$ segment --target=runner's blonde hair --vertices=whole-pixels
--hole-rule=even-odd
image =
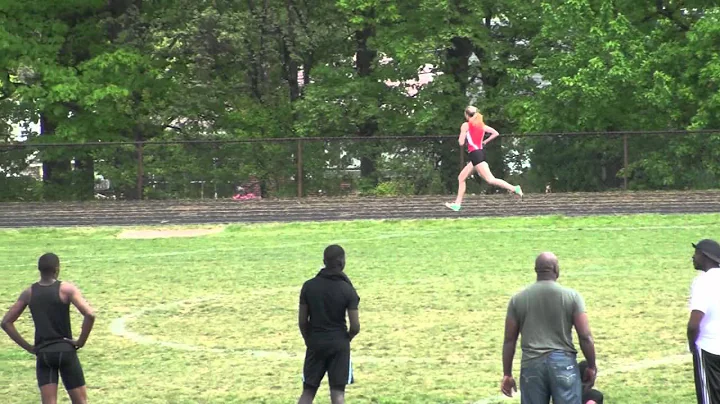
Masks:
[[[475,126],[484,126],[483,116],[478,110],[475,106],[468,106],[465,110],[465,114],[469,122]]]

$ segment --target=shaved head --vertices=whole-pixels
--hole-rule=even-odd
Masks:
[[[554,253],[550,252],[543,252],[537,256],[535,263],[535,269],[536,273],[541,274],[554,274],[557,278],[559,275],[559,268],[558,259]]]

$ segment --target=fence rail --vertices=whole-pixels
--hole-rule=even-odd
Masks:
[[[312,142],[357,141],[361,142],[383,140],[450,140],[457,139],[457,135],[424,135],[420,136],[377,136],[307,137],[261,138],[229,139],[202,139],[180,140],[117,141],[97,142],[68,143],[35,141],[29,142],[18,142],[0,143],[0,150],[5,149],[44,148],[49,147],[104,147],[142,144],[147,145],[210,144],[273,143],[296,142],[301,141]],[[502,134],[502,138],[562,137],[567,136],[599,136],[604,135],[609,137],[620,136],[661,135],[707,135],[720,133],[720,129],[703,129],[699,130],[669,130],[647,131],[603,131],[530,133],[518,134]]]
[[[218,195],[217,188],[226,182],[234,182],[236,176],[247,176],[248,172],[232,174],[232,167],[251,165],[264,173],[279,172],[274,182],[293,182],[294,194],[301,197],[307,194],[306,189],[321,182],[318,178],[326,173],[331,167],[338,172],[354,167],[343,160],[344,153],[361,160],[364,167],[370,155],[377,161],[384,154],[396,153],[411,156],[416,152],[451,165],[453,159],[460,162],[456,167],[463,167],[466,162],[464,148],[458,148],[456,135],[429,135],[425,136],[381,136],[365,137],[359,136],[337,137],[214,139],[167,139],[143,141],[119,141],[72,143],[44,142],[41,136],[27,142],[0,143],[0,174],[7,171],[7,155],[17,152],[20,157],[36,153],[35,160],[78,158],[77,153],[90,159],[96,172],[99,168],[108,172],[112,182],[129,181],[129,171],[134,171],[132,187],[138,198],[146,197],[146,189],[154,190],[163,182],[180,181],[202,184],[201,198],[205,195],[205,184],[210,181],[215,189],[214,196]],[[642,143],[650,137],[679,137],[720,135],[720,130],[693,130],[533,133],[519,134],[503,134],[499,139],[511,139],[510,145],[504,144],[501,150],[492,150],[489,154],[518,154],[518,141],[523,139],[604,138],[609,151],[598,151],[612,156],[619,166],[615,173],[621,173],[622,189],[629,189],[632,142]],[[183,172],[181,166],[194,159],[203,160],[194,169]],[[441,179],[446,184],[453,182],[456,174],[446,169]],[[210,177],[208,181],[184,176],[201,174]],[[411,166],[402,166],[406,176],[413,176]],[[503,171],[497,160],[490,167]],[[556,150],[561,151],[569,146],[558,145]],[[622,149],[613,145],[622,140]],[[640,151],[634,154],[642,153],[643,146],[636,147]],[[335,144],[332,153],[327,151]],[[439,162],[433,167],[438,170]],[[580,160],[584,156],[574,156]],[[176,168],[171,164],[176,160]]]

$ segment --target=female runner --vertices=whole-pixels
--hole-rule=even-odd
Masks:
[[[461,208],[462,201],[466,190],[466,186],[465,182],[467,178],[475,169],[480,176],[489,184],[497,187],[504,188],[522,198],[523,194],[521,187],[517,185],[514,186],[503,180],[495,178],[491,172],[488,164],[486,161],[484,146],[495,138],[499,136],[498,132],[490,126],[485,125],[482,114],[473,106],[468,106],[465,111],[466,122],[462,124],[458,141],[461,147],[467,142],[467,147],[470,159],[468,163],[458,176],[458,193],[454,203],[445,203],[447,207],[458,212]],[[492,134],[486,140],[484,137],[486,132]]]

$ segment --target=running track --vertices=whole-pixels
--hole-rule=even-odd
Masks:
[[[231,200],[133,201],[104,201],[57,203],[0,203],[0,227],[11,228],[46,226],[155,225],[245,223],[271,222],[345,220],[368,219],[401,219],[557,215],[580,216],[608,214],[665,213],[720,213],[720,191],[682,191],[678,192],[635,192],[527,194],[522,202],[518,202],[508,195],[480,195],[467,197],[461,212],[454,212],[444,207],[443,203],[453,198],[446,196],[423,196],[403,198],[367,198],[363,197],[291,199],[236,202]]]

